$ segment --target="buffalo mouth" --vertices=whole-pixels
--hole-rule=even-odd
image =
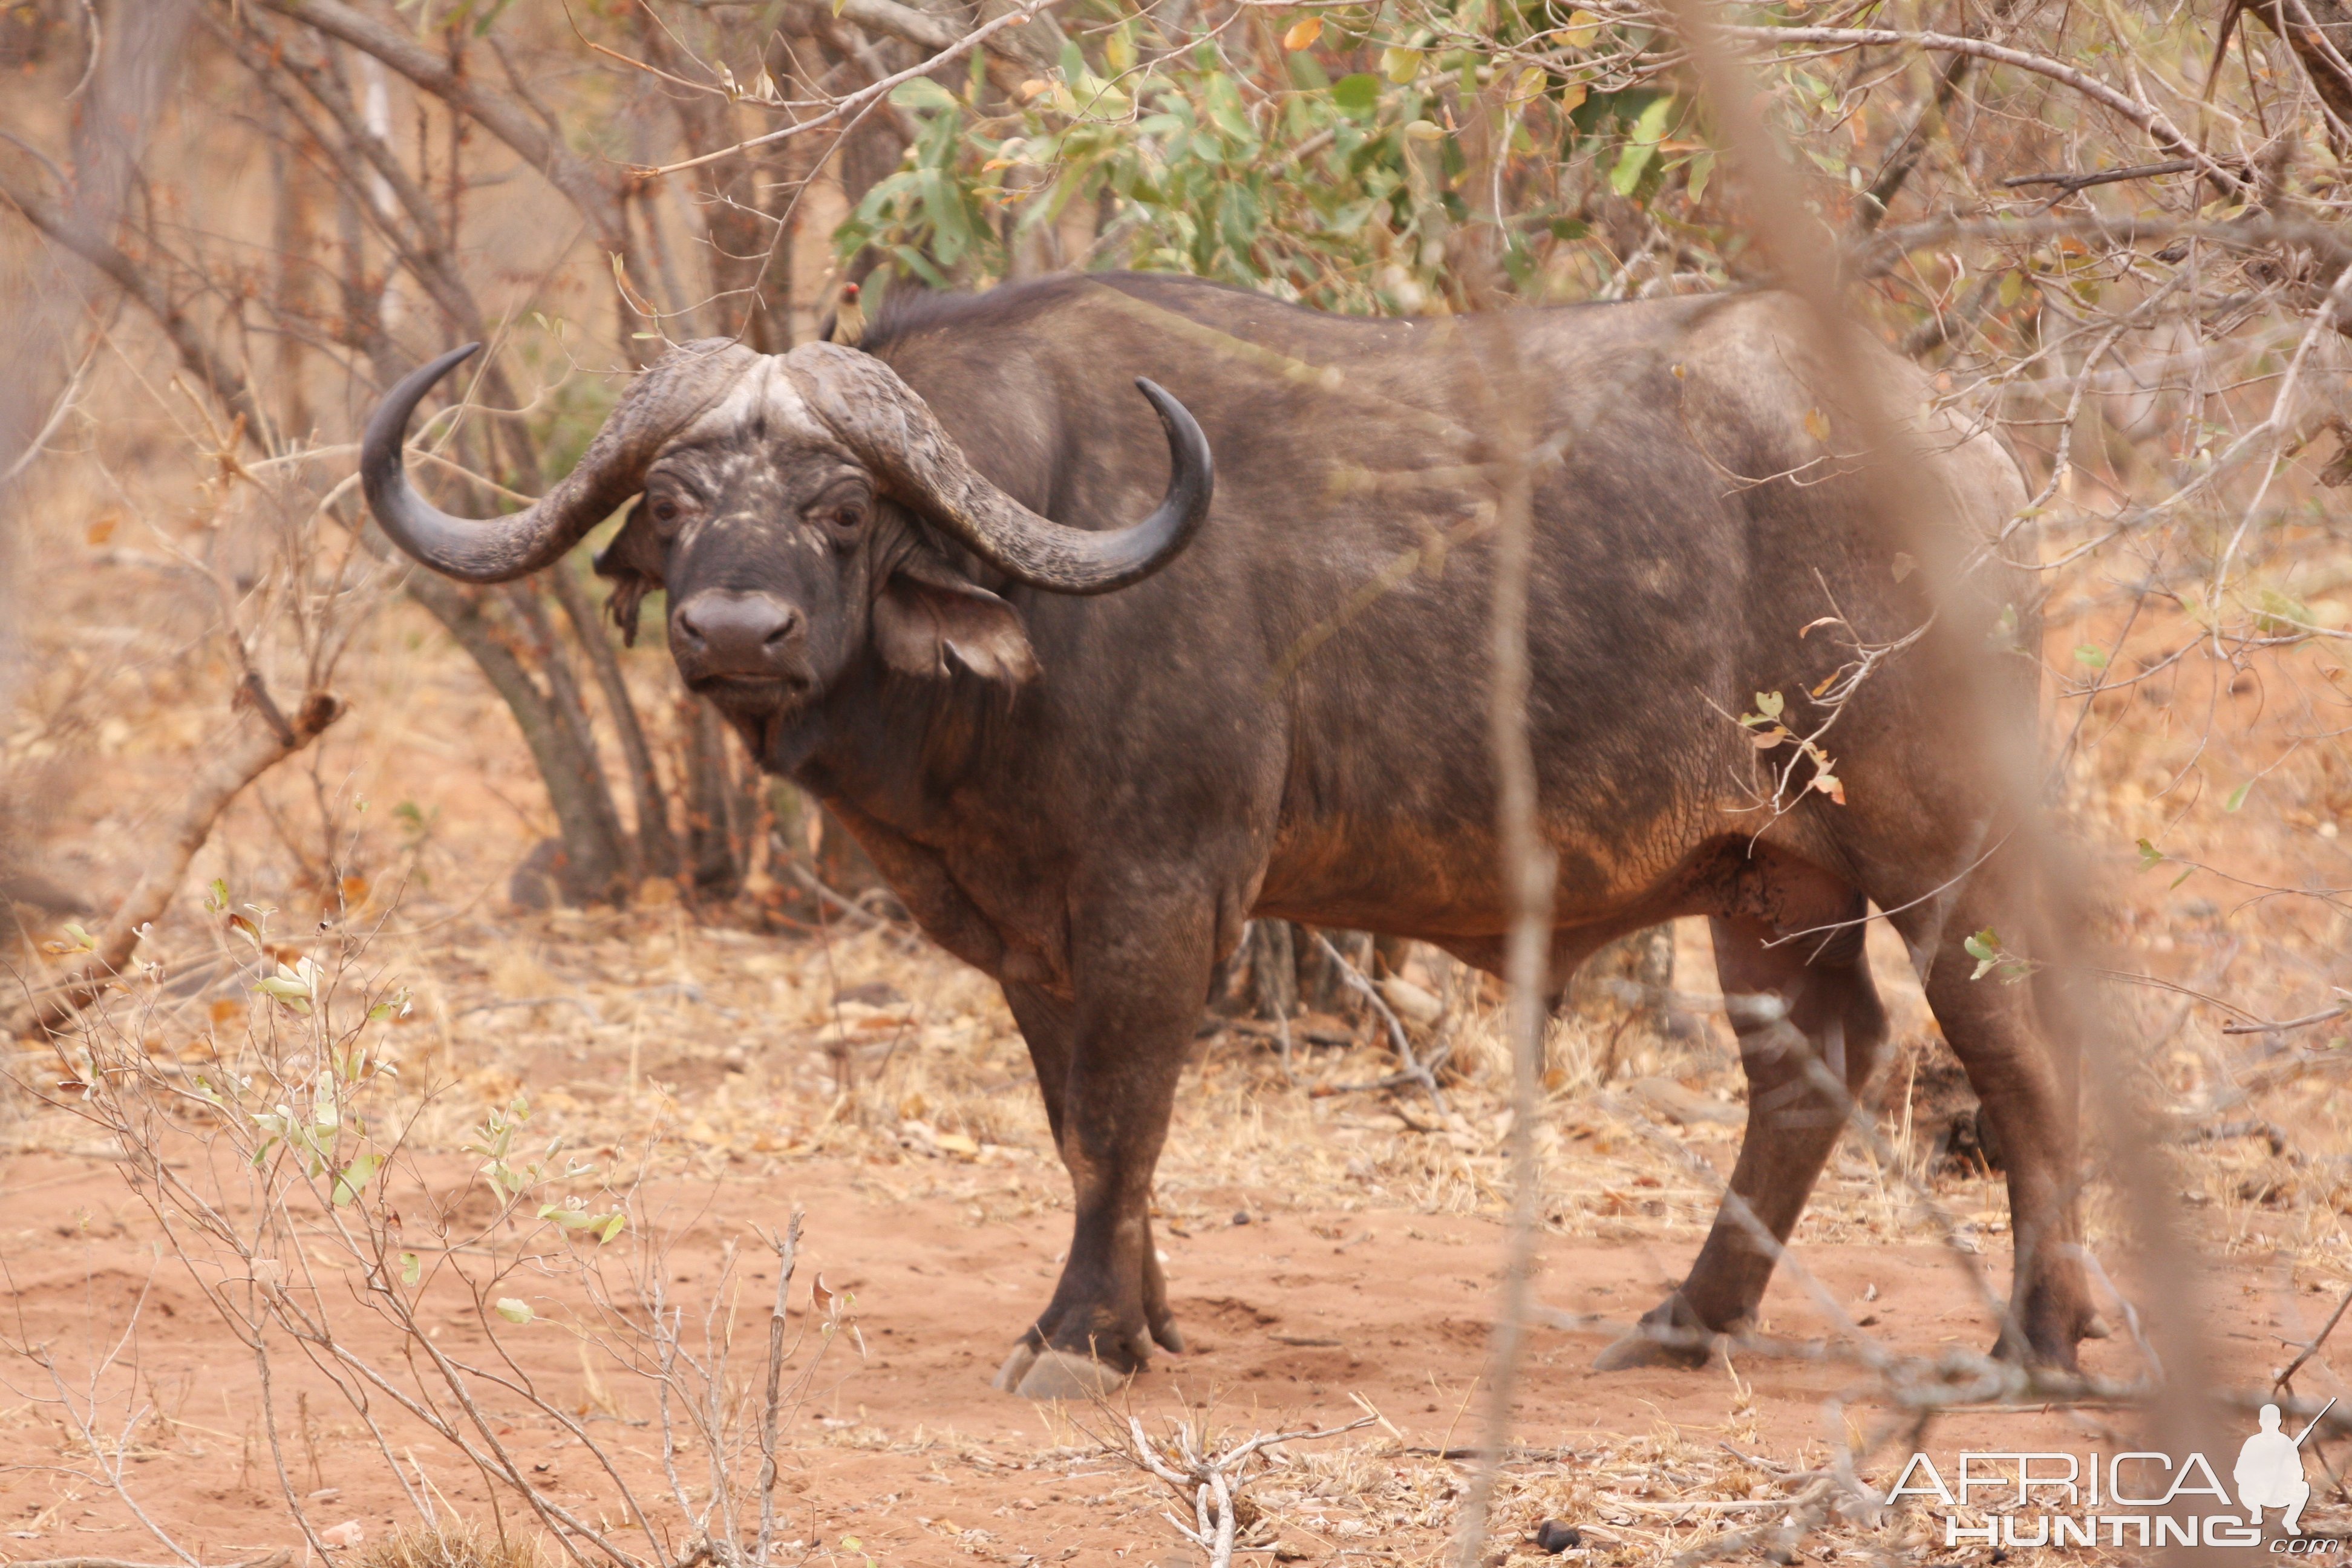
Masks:
[[[733,672],[682,673],[688,689],[732,714],[749,718],[763,718],[781,715],[806,705],[814,695],[814,683],[803,677],[775,674],[751,674]]]

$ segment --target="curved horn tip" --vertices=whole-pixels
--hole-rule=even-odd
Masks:
[[[1183,404],[1149,377],[1139,376],[1134,379],[1137,388],[1153,406],[1172,440],[1181,438],[1188,445],[1197,447],[1199,456],[1204,462],[1208,457],[1206,442],[1197,422]]]
[[[1153,407],[1163,426],[1177,468],[1168,500],[1203,509],[1214,484],[1214,459],[1204,434],[1187,406],[1149,377],[1137,376],[1134,384]],[[1188,536],[1198,519],[1182,531]]]
[[[453,368],[479,352],[484,345],[479,342],[474,342],[454,348],[429,361],[402,379],[384,400],[386,405],[405,402],[411,410],[428,390]],[[415,395],[404,398],[403,395],[413,391]]]
[[[478,341],[449,351],[408,374],[386,392],[365,423],[362,435],[359,476],[368,507],[387,537],[407,555],[446,575],[475,584],[509,581],[544,564],[527,545],[510,536],[440,511],[414,493],[405,476],[404,458],[407,426],[418,405],[447,372],[482,349]],[[525,523],[541,510],[536,504],[515,521]]]
[[[478,341],[449,350],[403,377],[383,397],[370,418],[363,437],[363,450],[389,440],[396,457],[398,446],[404,442],[406,422],[427,391],[453,368],[480,351],[484,344]],[[394,430],[383,427],[396,416],[399,427]]]

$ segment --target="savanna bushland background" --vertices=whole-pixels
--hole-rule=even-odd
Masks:
[[[2348,537],[2352,15],[2336,0],[15,0],[0,12],[0,920],[11,1033],[0,1110],[0,1554],[14,1562],[495,1563],[1502,1562],[1566,1552],[1587,1563],[1954,1558],[1917,1505],[1877,1506],[1911,1449],[2112,1449],[2167,1418],[2238,1436],[2264,1396],[2302,1422],[2342,1388],[2326,1338],[2352,1286],[2344,891],[2352,886],[2352,537]],[[2038,566],[2042,655],[2047,805],[2081,874],[2073,965],[2095,984],[2105,1048],[2089,1064],[2088,1245],[2111,1333],[2063,1387],[1987,1362],[2008,1261],[2000,1163],[1898,949],[1874,931],[1900,1048],[1801,1226],[1761,1324],[1698,1373],[1590,1374],[1591,1355],[1677,1279],[1710,1216],[1746,1112],[1700,924],[1658,930],[1601,955],[1543,1032],[1538,1104],[1514,1099],[1502,986],[1425,949],[1262,922],[1206,1011],[1158,1197],[1178,1313],[1198,1343],[1097,1407],[1030,1407],[985,1380],[1054,1278],[1068,1196],[1013,1023],[991,985],[931,949],[824,812],[755,771],[656,646],[621,647],[581,552],[532,581],[473,590],[408,567],[367,524],[353,475],[356,426],[386,384],[453,342],[488,341],[411,458],[445,503],[484,513],[537,493],[579,453],[630,374],[677,340],[732,333],[768,352],[810,340],[843,300],[1116,267],[1190,273],[1333,311],[1423,315],[1767,287],[1775,223],[1863,324],[2012,446],[2034,494],[2000,547]],[[1479,1441],[1496,1275],[1522,1194],[1538,1296],[1499,1449]],[[2314,1432],[2307,1528],[2341,1532],[2344,1420]],[[2019,984],[2039,960],[1983,931],[1981,984]],[[1539,1158],[1528,1189],[1505,1157],[1515,1129]],[[1834,735],[1795,777],[1834,779]]]

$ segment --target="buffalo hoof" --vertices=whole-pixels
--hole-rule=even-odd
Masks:
[[[1000,1393],[1016,1394],[1023,1379],[1038,1360],[1038,1351],[1025,1342],[1018,1342],[992,1379],[992,1387]]]
[[[1073,1400],[1091,1398],[1121,1385],[1128,1375],[1087,1356],[1049,1349],[1040,1352],[1025,1343],[1017,1344],[991,1382],[996,1390],[1033,1400]]]
[[[1638,1327],[1602,1350],[1591,1363],[1593,1371],[1608,1373],[1657,1367],[1690,1370],[1705,1365],[1709,1352],[1706,1345],[1669,1342],[1646,1327]]]
[[[1990,1352],[1993,1358],[2023,1367],[2042,1369],[2073,1376],[2080,1372],[2077,1346],[2074,1339],[2053,1336],[2019,1336],[2005,1328],[1998,1336]]]
[[[1013,1392],[1020,1397],[1038,1401],[1090,1399],[1106,1394],[1124,1384],[1127,1375],[1092,1358],[1050,1349],[1040,1352]]]

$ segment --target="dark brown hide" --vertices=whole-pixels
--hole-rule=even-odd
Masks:
[[[1543,832],[1559,854],[1555,976],[1611,937],[1681,914],[1708,915],[1752,1089],[1736,1201],[1653,1324],[1719,1332],[1752,1314],[1772,1264],[1755,1226],[1786,1237],[1837,1136],[1841,1110],[1807,1073],[1816,1060],[1859,1090],[1886,1034],[1854,924],[1869,902],[1891,912],[2004,1146],[2021,1262],[2007,1349],[2064,1366],[2091,1318],[2074,1240],[2074,1086],[2039,1035],[2032,986],[1971,982],[1965,936],[1988,925],[2032,953],[2037,908],[2000,821],[1988,727],[2033,724],[2037,623],[2026,577],[1979,550],[1966,606],[1932,618],[1922,580],[1865,504],[1848,403],[1822,375],[1791,305],[1769,295],[1680,300],[1414,321],[1335,318],[1185,279],[1071,277],[886,310],[864,337],[991,487],[1055,523],[1099,532],[1144,514],[1169,485],[1169,447],[1131,379],[1148,374],[1198,416],[1218,466],[1213,513],[1188,548],[1119,592],[1082,598],[1029,586],[961,552],[877,462],[789,431],[705,416],[653,466],[646,490],[677,519],[662,533],[642,505],[607,563],[667,583],[673,605],[696,595],[764,595],[776,627],[767,665],[674,649],[768,760],[826,800],[940,944],[1000,979],[1027,1039],[1077,1205],[1067,1267],[1003,1380],[1032,1394],[1073,1391],[1091,1365],[1124,1370],[1178,1340],[1147,1216],[1151,1175],[1211,971],[1255,914],[1419,938],[1492,969],[1507,923],[1486,729],[1487,637],[1502,408],[1527,421],[1535,443],[1529,710]],[[2016,467],[1990,437],[1927,421],[1899,458],[1933,475],[1950,526],[1986,541],[2024,503]],[[1790,729],[1810,733],[1830,716],[1810,698],[1865,645],[1895,643],[1928,628],[1863,681],[1824,738],[1846,801],[1832,802],[1791,745],[1759,751],[1738,718],[1779,692]],[[1927,390],[1891,356],[1872,395],[1916,421]],[[1964,670],[1999,666],[1999,712],[1977,711]],[[1612,1365],[1666,1352],[1641,1343],[1612,1352]]]

